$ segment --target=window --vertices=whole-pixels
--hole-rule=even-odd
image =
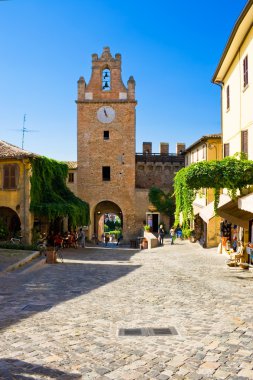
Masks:
[[[110,181],[110,168],[109,166],[105,166],[103,167],[102,168],[102,173],[103,181]]]
[[[243,61],[243,79],[244,89],[248,84],[248,56],[246,56]]]
[[[109,140],[109,131],[104,131],[104,140]]]
[[[202,158],[203,160],[207,157],[205,157],[206,149],[206,145],[203,145],[202,148]]]
[[[69,173],[68,176],[68,182],[70,183],[74,183],[74,173]]]
[[[229,155],[229,143],[225,143],[227,144],[224,144],[224,157],[230,156]]]
[[[6,189],[16,189],[18,184],[18,165],[16,164],[7,164],[3,166],[3,188]]]
[[[226,91],[226,104],[227,102],[226,107],[228,111],[230,108],[230,88],[231,87],[227,86]]]
[[[102,89],[103,91],[107,91],[111,90],[111,83],[110,70],[107,68],[102,71]]]
[[[241,132],[241,152],[248,154],[248,130],[246,130]]]

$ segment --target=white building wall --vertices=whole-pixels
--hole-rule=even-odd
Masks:
[[[223,144],[229,143],[229,150],[230,156],[234,155],[237,152],[241,152],[241,131],[248,129],[248,158],[253,160],[253,27],[244,41],[233,62],[229,69],[224,81],[222,92],[222,105],[223,133]],[[243,85],[243,61],[246,56],[248,56],[248,78],[249,84],[245,89]],[[230,89],[230,108],[227,110],[227,88],[228,84]]]

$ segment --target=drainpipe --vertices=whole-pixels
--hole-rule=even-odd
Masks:
[[[215,82],[215,84],[216,84],[220,87],[221,91],[220,104],[220,116],[221,126],[222,142],[222,159],[224,155],[223,142],[223,107],[222,96],[222,92],[224,84],[225,83],[221,81],[219,82]]]

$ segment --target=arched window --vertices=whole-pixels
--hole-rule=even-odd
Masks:
[[[111,80],[110,69],[106,68],[102,71],[102,89],[103,91],[107,91],[111,90]]]

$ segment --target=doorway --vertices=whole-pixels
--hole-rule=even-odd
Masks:
[[[153,232],[157,233],[160,221],[160,213],[146,213],[146,224],[150,226],[150,230]]]

